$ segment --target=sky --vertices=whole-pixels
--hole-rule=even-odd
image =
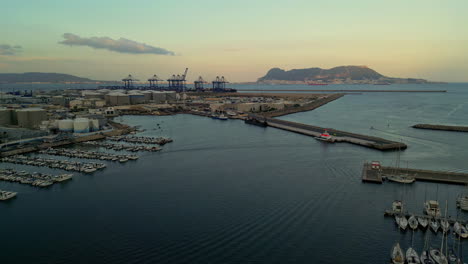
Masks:
[[[82,0],[78,1],[62,0],[4,0],[0,5],[3,12],[0,18],[0,73],[29,72],[53,72],[66,73],[98,80],[119,80],[129,74],[144,80],[155,74],[165,79],[174,74],[180,74],[189,67],[188,81],[196,80],[201,74],[207,81],[222,75],[232,82],[254,81],[274,66],[287,70],[314,67],[329,68],[342,65],[365,65],[386,76],[422,78],[434,81],[468,82],[468,0],[395,0],[391,1],[373,0],[287,0],[242,0],[230,1],[208,0],[181,0],[177,1],[155,0]]]

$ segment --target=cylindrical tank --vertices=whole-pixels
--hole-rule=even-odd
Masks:
[[[75,133],[88,133],[89,131],[89,119],[87,118],[76,118],[73,123],[73,128]]]
[[[145,96],[143,94],[139,94],[133,93],[135,94],[131,94],[129,95],[130,103],[133,104],[141,104],[145,102]]]
[[[174,91],[167,91],[163,92],[166,94],[166,100],[169,101],[175,101],[176,99],[176,92]]]
[[[90,131],[98,131],[99,129],[99,120],[97,119],[90,119],[89,122]]]
[[[145,102],[149,102],[152,98],[152,91],[142,91],[142,93],[144,96],[144,98]]]
[[[59,120],[58,123],[58,127],[60,131],[65,132],[73,132],[74,128],[74,121],[70,119],[66,119],[62,120]]]
[[[11,110],[4,108],[2,109],[0,109],[0,126],[10,125],[12,123],[11,116]]]
[[[166,93],[159,91],[153,91],[152,96],[152,100],[156,103],[163,103],[167,100],[166,97]]]

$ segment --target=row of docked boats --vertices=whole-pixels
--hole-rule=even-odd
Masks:
[[[28,184],[33,186],[42,187],[46,187],[54,184],[72,179],[73,175],[71,174],[67,174],[53,175],[44,173],[32,172],[34,173],[29,173],[25,171],[18,171],[11,169],[0,169],[0,180],[13,182],[17,182],[23,184]]]
[[[111,161],[126,162],[129,160],[137,160],[139,157],[136,155],[119,155],[108,153],[103,152],[87,151],[71,149],[62,149],[64,148],[58,149],[50,148],[43,150],[39,151],[39,153],[43,154],[68,157],[88,159],[95,159]]]
[[[113,141],[119,141],[133,143],[152,144],[163,145],[174,141],[170,138],[162,137],[152,137],[132,136],[113,136],[111,137],[107,137],[106,139]]]
[[[409,227],[410,229],[415,230],[419,227],[423,229],[429,228],[436,233],[440,230],[446,234],[450,229],[451,225],[448,219],[440,217],[440,209],[437,201],[427,201],[425,204],[425,213],[429,216],[420,216],[410,215],[408,219],[403,212],[403,205],[401,201],[398,200],[393,202],[392,209],[395,215],[395,222],[400,229],[405,230]],[[461,223],[455,220],[453,227],[455,234],[462,238],[468,238],[468,223],[466,227]]]
[[[100,147],[107,149],[118,151],[122,151],[123,150],[132,152],[145,151],[154,152],[162,150],[162,148],[155,146],[136,145],[122,144],[116,143],[116,144],[104,142],[92,141],[86,141],[88,142],[83,142],[82,144]]]
[[[16,197],[17,193],[18,192],[12,192],[8,191],[0,190],[0,201],[3,201],[11,199],[15,197]]]
[[[54,168],[66,170],[70,171],[74,171],[88,173],[92,173],[98,170],[103,169],[107,166],[103,163],[87,162],[82,162],[66,160],[59,160],[46,158],[34,157],[30,157],[22,155],[14,155],[16,156],[5,157],[0,160],[3,162],[17,164],[34,166]]]
[[[391,257],[392,263],[397,264],[402,264],[406,263],[411,264],[450,264],[461,264],[463,263],[460,256],[457,255],[455,251],[451,248],[445,255],[443,252],[443,248],[440,249],[436,248],[427,248],[422,251],[421,255],[418,254],[416,250],[412,247],[410,247],[404,252],[399,243],[395,243],[391,250]]]

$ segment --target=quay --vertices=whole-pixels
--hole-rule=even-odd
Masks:
[[[448,91],[446,90],[368,90],[362,89],[356,90],[334,89],[297,89],[291,90],[277,89],[279,90],[271,89],[257,89],[253,90],[247,89],[237,89],[237,91],[242,92],[297,92],[335,92],[348,93],[360,92],[358,93],[367,92],[382,92],[386,93],[390,92],[397,93],[443,93]]]
[[[310,136],[317,137],[326,130],[333,136],[335,142],[345,142],[362,146],[379,150],[399,150],[406,149],[407,145],[403,143],[391,141],[386,139],[353,133],[338,130],[334,129],[315,126],[300,123],[265,117],[255,116],[251,115],[249,118],[253,121],[264,124],[268,126]]]
[[[453,172],[447,171],[438,171],[418,169],[407,168],[387,167],[381,166],[380,169],[373,169],[370,163],[365,162],[363,166],[362,175],[362,182],[369,182],[382,183],[385,177],[381,175],[385,175],[396,174],[400,175],[402,174],[414,177],[418,181],[425,181],[442,183],[455,184],[461,184],[463,185],[468,184],[468,173]]]
[[[419,217],[427,219],[427,220],[434,219],[434,218],[434,217],[428,215],[422,214],[413,214],[408,212],[400,213],[395,213],[394,211],[390,210],[385,210],[384,212],[384,216],[387,216],[392,217],[396,215],[400,216],[404,216],[407,218],[408,218],[413,215],[416,217]],[[456,221],[457,222],[461,224],[464,225],[468,224],[468,221],[461,219],[454,219],[450,217],[444,218],[446,217],[435,217],[435,218],[436,219],[440,221],[441,220],[446,220],[449,224],[453,225]]]
[[[457,126],[443,125],[425,124],[417,124],[412,126],[414,128],[422,129],[437,130],[451,131],[462,132],[468,132],[468,126]]]

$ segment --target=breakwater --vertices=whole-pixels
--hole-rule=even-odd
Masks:
[[[277,119],[264,117],[252,116],[250,117],[254,119],[266,124],[268,126],[306,135],[310,136],[317,137],[326,130],[333,136],[333,142],[345,142],[362,146],[379,150],[402,150],[407,148],[407,145],[403,143],[392,141],[377,137],[347,132],[330,128],[326,128]]]
[[[468,126],[457,126],[443,125],[425,124],[417,124],[412,126],[414,128],[422,129],[437,130],[451,131],[462,132],[468,132]]]

